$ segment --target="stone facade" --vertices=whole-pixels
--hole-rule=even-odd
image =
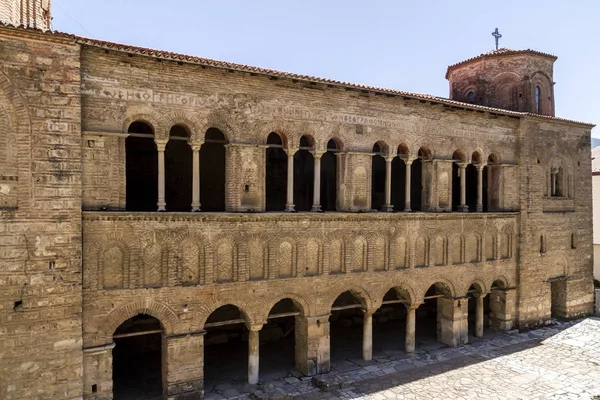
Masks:
[[[477,336],[483,331],[483,297],[489,299],[489,326],[500,331],[546,324],[553,317],[573,318],[593,312],[590,153],[590,125],[542,115],[490,108],[433,97],[370,88],[76,38],[66,35],[2,26],[0,30],[0,210],[0,357],[0,399],[110,399],[113,395],[113,357],[116,339],[140,332],[121,330],[138,315],[148,315],[160,321],[162,358],[160,370],[164,399],[196,399],[203,393],[207,330],[231,321],[244,324],[248,345],[248,379],[253,384],[260,378],[259,334],[282,299],[291,299],[292,308],[276,315],[294,317],[296,369],[309,376],[330,370],[330,314],[344,308],[363,310],[363,358],[372,358],[372,317],[385,303],[406,305],[406,352],[414,352],[416,315],[425,301],[437,301],[437,339],[452,347],[468,342],[469,301],[477,304]],[[240,316],[214,320],[215,312],[229,305],[237,307]],[[349,292],[355,303],[335,300]],[[183,210],[172,208],[184,195]],[[133,165],[134,147],[142,157]],[[458,66],[453,73],[469,75]],[[397,297],[386,298],[392,288]],[[543,70],[551,75],[551,63]]]

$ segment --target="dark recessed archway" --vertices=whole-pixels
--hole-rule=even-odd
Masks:
[[[140,314],[126,321],[118,327],[113,336],[115,346],[113,350],[113,394],[115,400],[124,400],[134,398],[144,398],[153,399],[162,397],[163,370],[162,365],[162,337],[163,329],[159,320],[146,314]]]
[[[188,142],[189,138],[189,132],[186,127],[180,125],[176,125],[171,128],[168,142],[165,151],[165,198],[167,211],[190,211],[192,198],[192,150]]]
[[[154,141],[154,132],[151,126],[141,121],[138,121],[131,124],[128,129],[129,136],[125,139],[126,177],[126,211],[157,211],[158,189],[158,155],[156,145]]]
[[[201,207],[203,211],[212,212],[220,212],[225,211],[225,189],[226,167],[226,152],[225,145],[227,141],[223,133],[219,130],[215,128],[209,128],[205,135],[205,140],[200,150],[200,193]]]

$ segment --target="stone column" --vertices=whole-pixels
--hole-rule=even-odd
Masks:
[[[314,180],[313,199],[313,203],[311,211],[314,212],[321,212],[320,196],[321,174],[321,159],[323,152],[312,151],[314,159]]]
[[[330,335],[329,314],[317,316],[304,316],[300,315],[295,317],[295,364],[297,369],[305,375],[310,376],[328,372],[330,371]]]
[[[485,294],[479,294],[475,296],[476,306],[476,318],[475,337],[482,337],[484,330],[484,300]]]
[[[460,298],[456,299],[443,297],[438,299],[437,315],[438,323],[438,341],[442,343],[453,347],[468,343],[468,298]]]
[[[101,400],[112,398],[113,384],[112,367],[113,369],[112,351],[115,346],[114,342],[106,345],[91,347],[85,347],[83,350],[83,396],[86,399]],[[94,394],[92,387],[97,388]]]
[[[173,400],[185,400],[195,398],[201,398],[204,391],[204,337],[205,331],[197,331],[184,334],[164,336],[162,345],[163,353],[163,389],[164,397]]]
[[[479,164],[481,165],[477,165],[478,180],[477,187],[477,198],[476,211],[478,212],[482,212],[483,210],[483,170],[485,166],[484,164]]]
[[[385,198],[384,211],[388,212],[392,212],[394,207],[391,203],[391,186],[392,182],[391,177],[392,173],[392,162],[395,157],[391,156],[386,156],[385,159],[386,163],[385,180]]]
[[[158,154],[158,201],[157,203],[158,211],[166,211],[165,192],[165,152],[167,141],[165,140],[155,140],[157,148]]]
[[[405,180],[405,203],[404,212],[410,212],[411,210],[411,168],[413,160],[408,158],[405,162],[406,167],[405,170],[405,175],[406,173]]]
[[[405,344],[405,351],[408,353],[414,353],[415,349],[415,343],[416,321],[416,309],[418,306],[411,305],[407,307],[406,325]]]
[[[193,158],[192,189],[192,199],[191,208],[192,212],[196,212],[201,210],[200,195],[200,163],[199,152],[202,144],[192,144],[191,146],[193,154]]]
[[[249,328],[249,335],[248,350],[249,354],[248,359],[248,383],[253,384],[257,384],[259,380],[259,333],[263,325],[254,325]]]
[[[459,164],[458,163],[459,168],[460,180],[460,205],[458,209],[459,211],[464,212],[468,212],[468,207],[466,204],[466,170],[467,164],[463,163]]]
[[[287,176],[287,198],[285,210],[287,212],[295,212],[294,197],[294,156],[297,150],[289,149],[286,152],[288,157]]]
[[[372,360],[372,321],[373,321],[371,312],[365,312],[364,318],[363,329],[363,346],[362,350],[363,356],[363,360],[368,361]]]

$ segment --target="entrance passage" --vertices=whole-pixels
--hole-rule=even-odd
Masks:
[[[162,399],[162,369],[161,360],[162,334],[163,330],[159,320],[149,315],[142,314],[125,321],[115,332],[113,338],[115,345],[113,352],[113,392],[114,400],[125,400],[140,399],[157,400]]]
[[[436,283],[428,289],[424,297],[424,302],[416,309],[416,347],[428,350],[435,349],[444,345],[440,343],[441,333],[441,327],[439,311],[440,305],[440,299],[451,297],[449,288],[442,283]]]
[[[351,291],[347,291],[338,296],[332,306],[330,320],[330,349],[331,367],[339,371],[347,370],[358,366],[351,361],[362,360],[362,346],[364,319],[364,307],[361,301]]]
[[[260,349],[260,356],[259,377],[260,381],[267,381],[284,378],[288,376],[299,375],[295,372],[296,324],[296,317],[300,314],[299,309],[291,299],[283,299],[274,305],[269,314],[267,321],[263,326],[259,333]]]
[[[407,297],[400,295],[399,291],[395,289],[391,289],[384,296],[382,305],[373,315],[373,357],[377,359],[382,358],[390,358],[396,355],[403,356],[405,351],[405,345],[407,310],[405,304],[407,304]]]
[[[205,394],[214,393],[232,385],[245,385],[248,380],[248,343],[249,333],[241,312],[236,306],[226,305],[217,309],[210,315],[205,324],[204,351],[204,376]]]

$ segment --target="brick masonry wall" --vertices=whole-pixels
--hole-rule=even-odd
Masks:
[[[82,377],[81,210],[81,163],[79,47],[70,42],[50,42],[38,34],[17,34],[0,27],[0,105],[10,125],[6,132],[9,146],[0,150],[4,155],[0,171],[12,170],[16,176],[11,189],[16,191],[15,201],[0,210],[0,360],[0,399],[76,399],[82,396]]]

